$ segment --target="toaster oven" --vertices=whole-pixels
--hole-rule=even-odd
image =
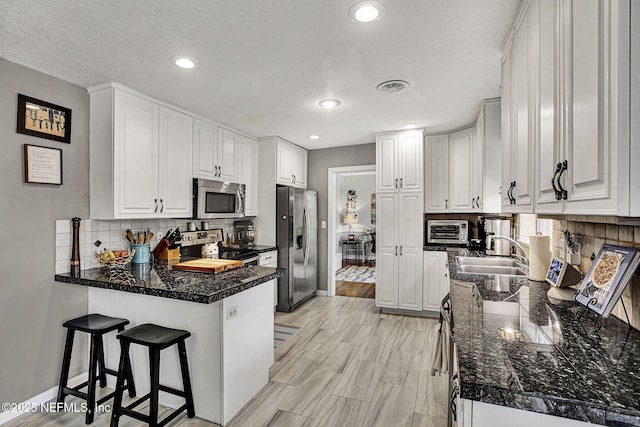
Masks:
[[[469,222],[466,220],[428,220],[426,225],[425,236],[425,243],[431,245],[445,245],[468,246],[469,242]]]

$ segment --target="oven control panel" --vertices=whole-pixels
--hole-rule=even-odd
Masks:
[[[188,246],[203,245],[209,243],[215,243],[219,242],[223,240],[223,234],[222,229],[213,229],[215,230],[197,231],[189,231],[182,233],[182,246]]]

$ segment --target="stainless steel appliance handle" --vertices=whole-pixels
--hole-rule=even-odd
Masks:
[[[308,242],[310,231],[309,223],[308,208],[307,204],[305,199],[303,210],[304,236],[303,234],[304,256],[304,264],[306,268],[309,256],[309,247]]]
[[[448,323],[451,332],[452,334],[454,329],[453,320],[451,313],[450,298],[450,294],[448,293],[441,302],[440,309],[440,314],[444,320]]]
[[[245,264],[245,265],[250,264],[255,262],[259,263],[256,265],[259,265],[260,256],[259,255],[245,260],[243,260]]]
[[[238,201],[236,211],[236,216],[244,216],[245,211],[244,202],[244,195],[242,191],[238,190],[236,193],[237,201]]]

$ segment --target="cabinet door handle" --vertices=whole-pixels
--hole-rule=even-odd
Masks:
[[[399,253],[401,257],[402,255],[402,248],[403,248],[401,244],[400,248],[400,252]]]
[[[154,199],[155,209],[154,208],[154,213],[157,213],[158,209],[158,199]]]
[[[398,254],[398,246],[395,246],[395,256],[399,255]]]
[[[556,179],[562,168],[562,163],[558,162],[556,166],[556,168],[551,181],[552,185],[555,195],[556,200],[561,200],[561,193],[556,184]]]
[[[472,209],[475,208],[475,198],[472,198]]]
[[[403,188],[403,178],[400,178],[400,188]]]
[[[516,184],[517,185],[516,181],[513,181],[513,187],[511,195],[512,193],[512,199],[514,206],[517,202],[517,201],[514,195],[513,196],[513,192],[516,188]]]
[[[568,196],[568,194],[567,190],[563,188],[560,182],[562,176],[565,171],[568,170],[568,162],[569,161],[565,160],[562,163],[562,167],[559,173],[557,180],[557,182],[560,194],[561,199],[566,200]]]
[[[294,174],[293,179],[294,177],[294,185],[297,181],[297,178]]]
[[[448,199],[445,199],[445,209],[448,209]]]
[[[480,206],[479,202],[480,200],[480,196],[478,196],[476,200],[476,206],[479,210]]]
[[[214,165],[214,171],[215,169],[214,176],[217,177],[218,175],[218,166],[216,165]]]
[[[163,200],[161,197],[160,202],[161,206],[160,213],[163,213],[164,207]]]
[[[396,177],[395,182],[395,187],[397,190],[398,186],[398,180]]]

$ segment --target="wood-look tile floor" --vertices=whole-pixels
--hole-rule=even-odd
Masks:
[[[432,339],[432,330],[437,320],[414,317],[381,314],[372,299],[337,297],[315,297],[291,313],[276,313],[274,323],[299,327],[299,331],[275,349],[275,363],[270,372],[270,382],[229,422],[228,427],[279,427],[314,426],[331,427],[338,426],[361,427],[442,427],[446,426],[447,402],[447,377],[429,376]],[[84,418],[81,414],[67,413],[35,413],[23,415],[13,420],[8,426],[84,426]],[[189,419],[183,413],[169,426],[217,426],[199,419]],[[94,426],[108,426],[110,413],[97,414]],[[145,425],[126,416],[119,425],[125,427]]]

